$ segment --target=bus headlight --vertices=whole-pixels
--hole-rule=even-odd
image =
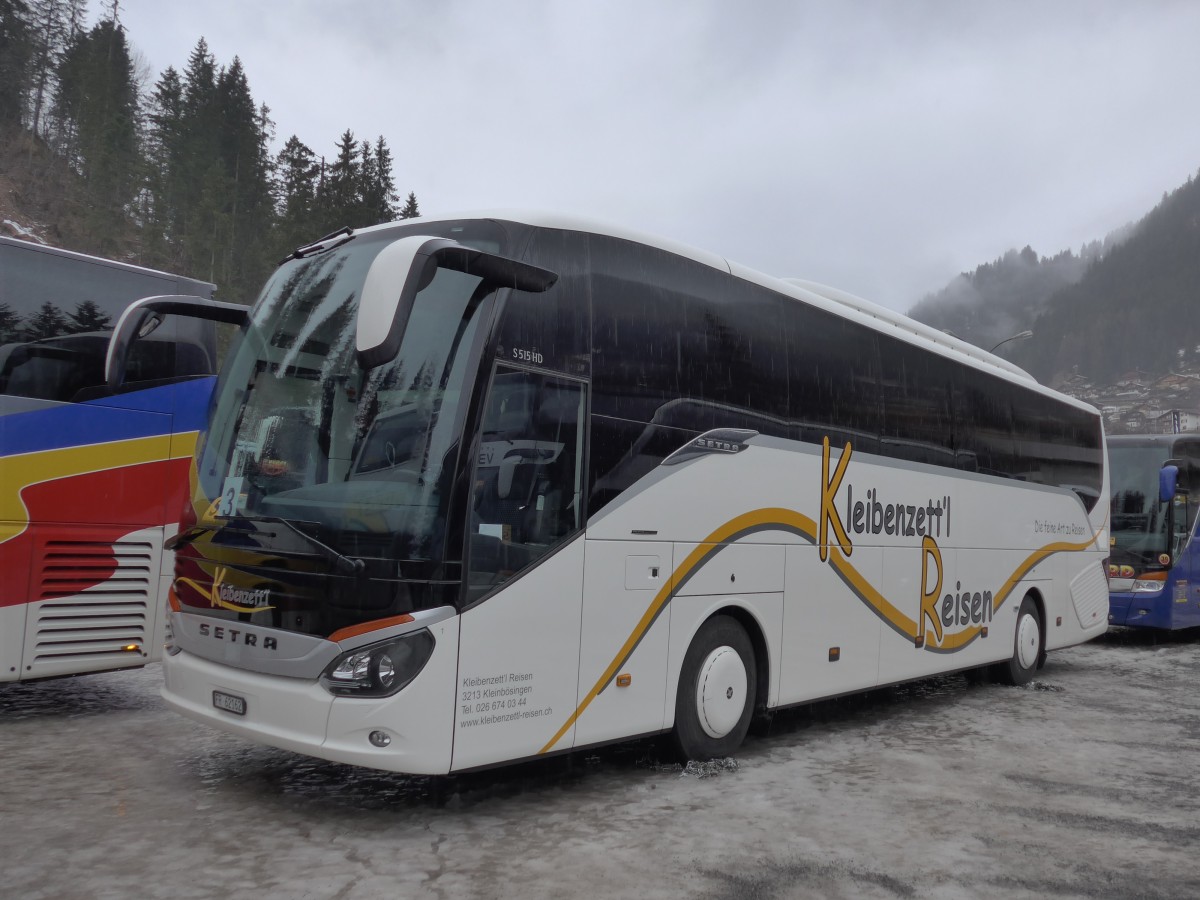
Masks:
[[[325,689],[336,696],[369,697],[384,697],[393,695],[409,684],[419,673],[428,661],[435,646],[434,638],[426,628],[403,636],[341,654],[321,675],[320,682]]]
[[[1137,593],[1141,593],[1160,592],[1164,587],[1164,582],[1160,580],[1138,579],[1133,582],[1132,592]]]

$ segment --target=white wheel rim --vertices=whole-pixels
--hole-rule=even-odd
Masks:
[[[704,661],[700,669],[696,693],[696,702],[700,723],[707,736],[721,739],[732,731],[742,716],[747,696],[748,678],[745,664],[736,650],[728,646],[723,646],[713,650]]]
[[[1037,619],[1034,615],[1024,615],[1019,619],[1017,635],[1017,659],[1022,669],[1030,669],[1036,665],[1040,647],[1040,631]]]

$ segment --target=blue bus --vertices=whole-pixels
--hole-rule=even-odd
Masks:
[[[214,320],[238,321],[245,308],[211,300],[214,284],[9,238],[0,238],[0,683],[140,666],[160,657],[164,622],[161,599],[173,565],[163,541],[175,530],[188,488],[189,465],[210,399],[217,358]],[[136,316],[142,340],[131,346],[112,347],[112,333],[123,317]],[[105,364],[116,350],[115,378],[108,380]]]
[[[1200,433],[1111,436],[1108,440],[1111,484],[1111,515],[1109,576],[1111,625],[1156,629],[1179,629],[1200,626],[1200,537],[1194,536],[1200,493]]]

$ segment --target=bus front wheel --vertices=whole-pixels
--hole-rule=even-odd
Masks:
[[[1018,611],[1013,656],[1006,662],[997,664],[996,674],[1002,682],[1012,685],[1022,685],[1028,683],[1033,677],[1038,667],[1042,651],[1042,623],[1036,602],[1029,596],[1025,596]]]
[[[740,624],[728,616],[716,616],[705,622],[695,636],[685,656],[678,685],[673,738],[678,753],[686,760],[705,760],[729,755],[740,746],[748,730],[756,696],[756,671],[754,651],[749,638]]]

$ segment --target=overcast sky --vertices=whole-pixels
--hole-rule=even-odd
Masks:
[[[241,57],[255,100],[272,108],[277,150],[292,133],[326,157],[347,127],[361,140],[384,136],[393,153],[398,193],[415,192],[423,214],[512,207],[545,209],[597,218],[683,241],[770,273],[819,280],[902,311],[958,274],[1029,243],[1042,256],[1095,239],[1140,216],[1200,168],[1200,2],[968,2],[765,2],[717,0],[321,0],[120,0],[120,18],[148,70],[149,88],[169,64],[181,71],[201,35],[221,66]]]

